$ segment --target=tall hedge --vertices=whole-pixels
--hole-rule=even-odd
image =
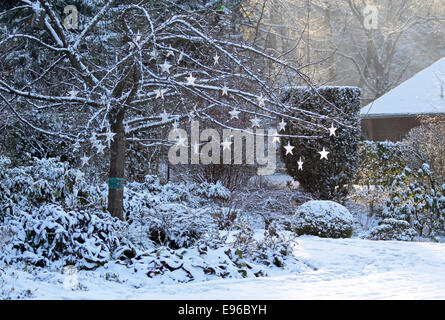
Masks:
[[[288,174],[298,181],[305,189],[319,199],[332,200],[343,202],[349,191],[349,188],[358,165],[358,147],[361,135],[360,118],[359,113],[360,109],[361,89],[356,87],[323,87],[317,88],[317,93],[312,89],[304,87],[283,89],[282,96],[283,102],[304,110],[308,110],[338,120],[341,124],[326,119],[320,120],[296,110],[289,113],[291,115],[307,121],[307,125],[302,125],[301,122],[288,121],[283,133],[287,135],[310,136],[320,136],[316,139],[292,138],[282,138],[281,155],[286,167]],[[293,155],[287,154],[284,147],[289,143],[294,147]],[[319,153],[324,148],[329,152],[328,160],[322,159]],[[333,124],[337,129],[334,136],[330,136],[329,128]],[[297,162],[301,158],[304,163],[303,170],[299,170]]]

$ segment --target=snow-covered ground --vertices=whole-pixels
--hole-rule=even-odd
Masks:
[[[77,277],[81,290],[72,290],[65,288],[66,276],[56,272],[45,271],[35,274],[20,270],[15,270],[10,267],[4,267],[3,277],[6,281],[4,288],[13,288],[17,292],[30,289],[32,293],[31,298],[38,299],[445,299],[445,244],[425,242],[375,241],[357,239],[325,239],[309,236],[304,236],[297,239],[300,246],[296,246],[295,255],[301,260],[317,269],[292,274],[279,272],[270,277],[264,278],[216,280],[178,284],[162,284],[153,280],[132,277],[131,269],[121,266],[114,266],[120,270],[118,278],[104,276],[104,270],[80,271]],[[122,275],[123,267],[127,273]],[[110,266],[110,272],[115,268]]]

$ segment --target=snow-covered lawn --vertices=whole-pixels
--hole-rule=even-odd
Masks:
[[[32,289],[33,294],[32,298],[43,299],[445,299],[445,244],[419,242],[373,241],[358,239],[325,239],[309,236],[298,237],[298,245],[294,254],[308,264],[316,268],[316,271],[305,271],[293,274],[279,272],[267,278],[217,280],[179,284],[162,284],[158,281],[132,277],[132,271],[122,266],[110,267],[110,271],[120,271],[118,279],[104,279],[102,268],[95,271],[82,271],[77,275],[82,290],[68,290],[63,286],[64,275],[48,271],[32,274],[22,270],[13,270],[11,266],[5,269],[7,285],[18,290]]]

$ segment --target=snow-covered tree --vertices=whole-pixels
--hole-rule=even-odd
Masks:
[[[248,131],[235,121],[239,112],[248,115],[258,123],[263,120],[278,121],[286,119],[308,125],[299,114],[327,120],[326,126],[311,126],[311,134],[303,138],[316,138],[327,133],[326,129],[333,119],[281,102],[279,95],[281,84],[268,82],[263,75],[263,60],[268,61],[284,72],[316,90],[298,66],[287,63],[246,43],[231,25],[229,8],[219,5],[219,1],[189,1],[161,0],[157,1],[79,0],[73,2],[41,0],[21,0],[6,8],[0,17],[8,22],[1,27],[0,44],[0,65],[13,71],[0,79],[0,110],[16,117],[24,124],[44,134],[67,141],[77,153],[80,166],[87,166],[91,157],[104,155],[105,149],[110,148],[108,211],[114,216],[123,219],[123,188],[125,161],[128,145],[133,142],[146,147],[167,144],[165,137],[159,134],[159,129],[176,127],[193,119],[202,119],[224,128]],[[58,121],[56,127],[38,125],[35,120],[38,114]]]

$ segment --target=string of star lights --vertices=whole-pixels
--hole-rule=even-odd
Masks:
[[[166,59],[162,59],[162,52],[153,48],[148,54],[148,61],[156,61],[157,63],[160,79],[173,76],[175,70],[188,56],[185,52],[174,49],[171,45],[169,45],[164,56]],[[252,112],[239,107],[235,107],[220,101],[219,105],[229,108],[228,113],[230,120],[240,120],[241,115],[245,113],[251,117],[247,119],[250,124],[249,128],[242,129],[230,127],[233,130],[247,131],[253,129],[261,129],[263,115],[255,113],[252,117]],[[106,128],[106,133],[101,133],[93,131],[88,139],[84,139],[83,142],[88,140],[96,155],[103,155],[106,149],[110,147],[116,133],[112,132],[110,128]],[[179,122],[187,118],[192,123],[196,116],[202,117],[195,107],[193,110],[182,116],[168,113],[165,107],[161,113],[154,117],[162,124],[167,125],[171,125],[173,132],[179,131]],[[178,85],[192,89],[203,85],[207,85],[211,90],[213,88],[207,84],[201,84],[198,76],[194,76],[197,72],[190,71],[183,75],[184,77],[182,82],[178,81]],[[270,129],[268,136],[272,136],[272,143],[280,144],[280,137],[285,136],[279,133],[285,131],[288,124],[283,117],[277,124],[277,129]],[[250,95],[251,99],[248,101],[267,114],[267,106],[268,100],[262,92],[258,95]],[[238,91],[231,89],[224,80],[223,86],[214,86],[214,91],[220,92],[220,97],[225,97],[226,102],[237,95]],[[158,88],[151,92],[155,100],[166,100],[166,95],[169,91],[169,88],[161,87],[162,83],[158,83]],[[294,156],[295,148],[289,140],[286,145],[281,146],[285,151],[284,156]],[[225,150],[231,150],[233,143],[227,137],[219,145]],[[87,166],[92,157],[85,153],[80,157],[81,167]],[[186,147],[188,139],[179,135],[176,141],[175,146]],[[327,160],[330,153],[324,146],[318,153],[320,156],[320,160]],[[213,66],[221,66],[221,58],[217,51],[213,57]],[[73,88],[67,93],[72,100],[78,98],[79,91]],[[141,42],[141,36],[139,35],[132,39],[129,46],[133,48]],[[132,127],[130,122],[124,123],[124,133],[127,135],[132,132]],[[332,123],[330,128],[327,128],[330,137],[335,137],[337,128]],[[100,95],[100,102],[107,108],[109,101],[106,94]],[[78,152],[81,150],[81,140],[77,139],[73,146],[73,151]],[[194,154],[200,154],[200,144],[196,142],[191,146]],[[301,155],[297,162],[298,166],[298,170],[303,170],[304,163]],[[269,115],[265,119],[272,119]]]

